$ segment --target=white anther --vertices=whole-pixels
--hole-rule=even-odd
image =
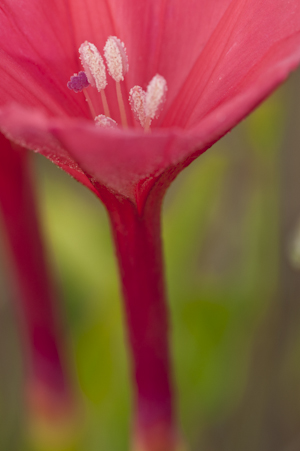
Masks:
[[[157,74],[152,79],[148,85],[146,94],[145,109],[145,113],[147,118],[153,119],[158,117],[161,110],[166,99],[167,85],[165,78]]]
[[[128,71],[129,67],[128,60],[124,43],[121,40],[114,36],[110,36],[107,40],[104,49],[104,54],[108,68],[108,71],[112,78],[117,82],[124,81],[124,76]]]
[[[117,122],[110,118],[102,114],[101,114],[97,116],[96,116],[94,120],[95,120],[95,124],[97,127],[104,128],[114,128],[118,127],[118,126]]]
[[[99,91],[104,90],[107,84],[105,67],[103,59],[95,45],[86,41],[79,47],[80,58],[89,83]]]
[[[129,97],[129,101],[130,105],[135,117],[140,123],[143,128],[145,126],[146,116],[145,112],[146,92],[139,86],[135,86],[130,90]]]

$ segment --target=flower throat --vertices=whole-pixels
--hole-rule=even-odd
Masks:
[[[107,84],[106,68],[102,56],[94,44],[85,41],[79,48],[80,59],[84,70],[72,76],[67,84],[68,88],[76,93],[83,92],[87,101],[96,126],[104,128],[114,128],[120,126],[111,116],[105,92]],[[140,124],[146,132],[150,131],[150,126],[153,119],[158,117],[162,109],[166,98],[167,86],[166,80],[158,74],[153,77],[145,91],[139,86],[134,86],[129,93],[129,103],[135,118]],[[121,122],[124,129],[128,127],[125,107],[122,94],[121,83],[129,69],[128,60],[124,43],[114,36],[110,36],[107,41],[104,47],[104,55],[109,75],[115,80],[116,86],[116,94],[120,112]],[[104,114],[97,115],[87,89],[88,85],[94,87],[100,93]]]

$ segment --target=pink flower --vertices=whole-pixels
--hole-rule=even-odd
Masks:
[[[105,203],[110,216],[120,267],[133,359],[133,368],[136,385],[136,405],[134,445],[137,449],[171,451],[177,441],[169,366],[166,312],[160,239],[160,207],[165,190],[180,171],[241,120],[284,80],[300,62],[300,0],[143,0],[106,1],[94,0],[3,0],[0,10],[1,74],[0,97],[0,128],[6,135],[19,144],[42,153],[94,192]],[[129,128],[112,127],[108,128],[95,127],[83,93],[73,93],[65,87],[71,75],[82,71],[77,50],[86,40],[95,45],[101,53],[108,37],[117,35],[125,44],[130,68],[118,89],[123,92],[124,108],[119,111],[114,82],[109,78],[107,86],[99,89],[103,98],[104,88],[112,119],[121,124],[126,114]],[[145,91],[150,81],[157,73],[163,76],[168,86],[167,97],[159,118],[152,121],[152,133],[145,133],[135,121],[127,100],[130,89],[138,85]],[[86,73],[91,86],[86,89],[91,103],[103,114],[93,76]]]
[[[150,0],[142,3],[132,0],[121,3],[91,0],[53,1],[2,1],[0,18],[1,60],[0,100],[2,105],[13,102],[39,110],[28,114],[27,110],[16,108],[2,110],[1,127],[14,138],[43,153],[91,188],[90,179],[94,178],[107,187],[129,198],[141,208],[153,181],[166,170],[187,164],[236,124],[275,88],[297,65],[300,58],[299,33],[299,1],[293,0],[287,4],[284,0],[215,0],[210,2],[197,0],[163,2]],[[65,88],[70,76],[81,69],[78,53],[79,46],[85,40],[89,40],[102,50],[107,37],[116,34],[125,42],[130,62],[130,68],[123,86],[124,93],[136,84],[145,88],[156,72],[162,74],[168,82],[167,102],[151,136],[145,136],[140,128],[107,132],[95,128],[90,120],[90,114],[83,95],[73,93]],[[111,79],[107,90],[112,116],[120,122],[113,84]],[[127,105],[128,118],[132,124],[133,118]],[[84,176],[74,161],[89,175]],[[57,148],[57,140],[62,148]]]
[[[16,314],[19,326],[21,342],[25,356],[26,391],[31,415],[47,417],[57,421],[57,416],[61,422],[63,415],[68,415],[72,407],[71,392],[61,357],[63,338],[58,323],[56,299],[56,293],[51,283],[36,211],[35,200],[29,153],[9,142],[4,136],[0,134],[0,214],[3,227],[5,248],[7,252],[6,269],[11,271],[9,279],[12,283],[12,293],[15,300]]]

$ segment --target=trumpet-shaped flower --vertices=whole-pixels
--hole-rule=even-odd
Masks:
[[[103,201],[109,212],[119,261],[133,360],[133,371],[136,385],[135,404],[136,408],[134,444],[135,450],[172,451],[178,442],[173,408],[167,333],[168,323],[166,310],[160,237],[160,207],[165,190],[178,173],[247,115],[295,69],[300,60],[300,0],[150,0],[105,0],[3,0],[0,9],[0,130],[17,143],[41,153],[89,188]],[[83,44],[105,56],[108,69],[107,86],[99,91],[91,86],[97,82],[90,75],[104,77],[104,72],[93,71],[91,55],[81,59],[89,85],[76,94],[66,87],[71,75],[82,71],[78,51]],[[101,119],[103,114],[114,122]],[[100,116],[97,127],[93,119]]]

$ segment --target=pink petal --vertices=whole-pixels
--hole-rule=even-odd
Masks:
[[[73,0],[71,3],[75,33],[78,44],[88,37],[101,49],[108,34],[117,35],[125,42],[129,58],[130,69],[125,81],[128,93],[130,88],[135,85],[145,88],[152,77],[157,73],[163,75],[168,83],[168,95],[166,107],[159,123],[164,126],[176,125],[181,126],[195,125],[197,121],[218,104],[229,91],[233,91],[243,78],[271,51],[273,46],[300,31],[300,5],[297,0],[293,0],[287,4],[285,0],[217,0],[213,1],[199,0],[145,0],[141,3],[134,0],[129,0],[121,3],[117,0],[102,2],[94,0]]]
[[[19,145],[41,153],[72,176],[81,183],[96,193],[96,191],[83,171],[53,135],[47,131],[47,127],[48,121],[39,110],[31,110],[15,105],[2,108],[0,115],[2,117],[3,131],[5,135]]]
[[[1,104],[14,100],[23,105],[38,107],[52,115],[59,116],[67,115],[76,116],[80,115],[90,117],[83,97],[77,97],[66,88],[66,84],[72,74],[80,69],[78,58],[75,54],[74,44],[67,2],[56,0],[51,1],[29,0],[3,0],[0,7],[0,94]]]
[[[206,114],[218,106],[241,92],[241,90],[248,87],[243,80],[251,75],[252,79],[264,76],[264,71],[283,58],[285,51],[287,56],[292,53],[296,53],[299,46],[300,20],[300,2],[296,0],[290,2],[269,0],[236,0],[231,2],[228,8],[215,28],[191,69],[185,72],[184,82],[175,98],[169,97],[165,111],[166,113],[162,126],[177,125],[183,127],[195,126]],[[276,78],[276,73],[267,76]],[[269,64],[264,63],[269,60]],[[168,79],[167,75],[162,74]]]

